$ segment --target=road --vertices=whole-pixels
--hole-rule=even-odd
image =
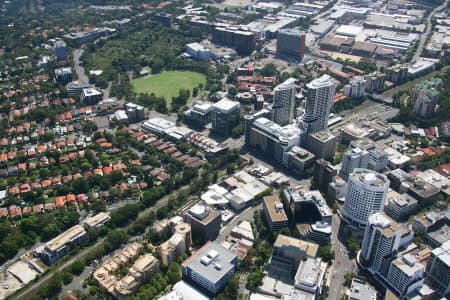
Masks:
[[[432,17],[438,12],[442,10],[446,7],[447,7],[449,0],[446,0],[443,4],[435,8],[428,16],[426,20],[427,23],[426,30],[421,36],[420,39],[419,44],[415,53],[412,59],[412,62],[415,62],[420,56],[421,55],[428,37],[431,32],[432,25],[431,22]]]
[[[54,272],[61,271],[70,265],[77,260],[81,260],[85,258],[89,252],[100,246],[106,238],[102,238],[94,244],[82,250],[81,252],[65,261],[56,264],[50,272],[39,278],[34,282],[30,285],[21,290],[15,295],[11,296],[11,299],[27,299],[32,297],[36,292],[39,288],[47,284],[50,280]],[[155,205],[144,210],[140,212],[137,218],[132,222],[124,228],[125,230],[133,225],[135,221],[139,219],[142,216],[147,214],[151,212],[156,212],[158,208],[167,205],[169,199],[172,195],[176,195],[179,191],[186,188],[186,185],[180,189],[169,194],[157,201]]]
[[[351,272],[356,272],[356,267],[354,261],[349,258],[347,249],[340,236],[341,221],[340,217],[336,213],[333,216],[332,237],[331,235],[332,248],[335,252],[335,260],[331,268],[330,267],[328,282],[329,280],[329,293],[328,298],[333,300],[340,299],[340,295],[345,291],[344,283],[345,279],[344,277],[346,273]]]
[[[89,79],[85,72],[84,66],[83,66],[81,61],[80,58],[84,52],[84,50],[82,49],[77,49],[73,51],[73,56],[75,72],[77,74],[78,78],[78,80],[87,83],[89,83]]]

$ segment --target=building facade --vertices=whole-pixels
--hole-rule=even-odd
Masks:
[[[363,97],[365,92],[366,86],[366,80],[361,76],[356,76],[351,78],[349,83],[344,87],[344,95],[350,98],[358,98]]]
[[[345,202],[341,212],[344,219],[352,226],[360,228],[365,228],[370,214],[383,211],[386,198],[389,187],[389,181],[386,176],[377,172],[366,169],[355,169],[349,177],[347,187]]]
[[[277,42],[277,48],[276,53],[278,57],[283,58],[291,58],[300,61],[303,59],[305,51],[305,40],[306,36],[305,32],[289,29],[282,29],[278,31]]]
[[[450,297],[450,241],[447,241],[439,247],[433,250],[426,267],[426,283],[431,287],[442,297]]]
[[[219,101],[213,105],[214,109],[213,109],[211,117],[212,125],[212,130],[216,133],[222,135],[229,135],[232,129],[239,124],[240,118],[240,106],[239,102],[233,101],[224,97],[223,99]]]
[[[323,130],[328,128],[328,121],[333,103],[333,98],[335,94],[335,83],[333,78],[328,75],[323,75],[322,77],[315,79],[306,85],[306,96],[305,113],[303,118],[308,128],[308,133],[312,133]]]
[[[200,204],[196,204],[188,210],[185,214],[185,219],[186,223],[190,224],[192,233],[193,239],[198,242],[213,240],[217,237],[220,231],[222,219],[221,214],[217,211],[209,207]]]
[[[293,119],[294,119],[295,101],[296,88],[295,86],[296,78],[290,78],[275,87],[274,91],[274,95],[272,109],[272,120],[276,123],[282,126],[292,123]]]
[[[215,295],[224,287],[234,274],[238,263],[238,257],[233,253],[229,251],[217,244],[212,242],[209,242],[182,263],[182,273],[184,278],[195,283],[211,293]]]

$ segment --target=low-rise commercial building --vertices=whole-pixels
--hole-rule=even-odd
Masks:
[[[75,247],[81,243],[87,238],[87,234],[84,228],[79,225],[75,225],[46,243],[42,246],[36,249],[35,252],[42,260],[46,264],[50,265],[62,258],[68,253]]]
[[[217,244],[212,242],[208,242],[193,255],[184,261],[181,266],[183,277],[190,281],[192,281],[209,292],[215,295],[224,287],[230,278],[234,275],[238,262],[238,257],[233,253],[229,251]]]
[[[300,262],[300,263],[294,278],[295,282],[295,287],[299,289],[313,294],[317,296],[322,293],[322,288],[325,271],[321,267],[321,260],[319,259],[308,258],[305,260]]]
[[[82,90],[80,97],[81,102],[85,105],[94,105],[101,101],[103,98],[103,93],[100,91],[96,89],[92,88],[86,88]]]
[[[186,52],[189,56],[191,58],[196,60],[205,61],[209,61],[211,58],[211,54],[210,50],[203,45],[198,43],[190,43],[186,45]]]
[[[280,234],[279,234],[274,244],[273,249],[272,256],[269,264],[269,268],[276,273],[291,278],[293,277],[298,269],[300,262],[309,258],[316,258],[319,247],[317,244],[300,240]]]
[[[271,230],[272,231],[276,231],[286,227],[288,227],[288,218],[284,210],[283,204],[277,196],[266,196],[263,201],[263,208],[264,214]]]
[[[397,221],[403,221],[416,212],[418,205],[417,200],[413,198],[406,194],[400,194],[393,190],[389,190],[387,197],[387,204],[385,208],[386,214],[392,218]]]

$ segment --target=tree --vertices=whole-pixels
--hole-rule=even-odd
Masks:
[[[171,263],[168,269],[167,275],[169,279],[169,281],[173,284],[181,280],[181,268],[179,264],[175,262],[174,262],[172,263]]]
[[[349,272],[344,275],[344,278],[345,280],[344,285],[345,285],[349,287],[350,287],[352,281],[355,276],[355,274],[351,272]]]
[[[71,273],[75,275],[80,275],[83,271],[85,267],[85,264],[81,261],[78,260],[71,264],[70,269]]]
[[[325,246],[319,247],[319,256],[322,257],[325,262],[331,263],[332,259],[333,261],[335,257],[335,252],[331,250],[331,245],[329,245]]]
[[[250,274],[249,274],[247,283],[248,287],[251,291],[255,291],[258,286],[260,286],[264,278],[264,272],[260,269],[259,269],[254,272]]]
[[[239,286],[239,279],[238,275],[234,275],[228,282],[223,291],[223,292],[218,295],[217,299],[220,300],[233,299],[237,299],[237,297]]]
[[[260,72],[262,76],[276,76],[278,75],[278,71],[276,66],[272,63],[269,63],[262,68]]]

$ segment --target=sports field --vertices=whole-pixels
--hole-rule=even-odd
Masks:
[[[167,71],[157,74],[139,78],[132,80],[132,84],[136,93],[146,93],[150,94],[153,93],[158,96],[164,96],[169,104],[172,97],[177,96],[180,89],[189,89],[192,95],[192,89],[201,83],[204,86],[206,82],[206,76],[200,73],[188,71]]]

